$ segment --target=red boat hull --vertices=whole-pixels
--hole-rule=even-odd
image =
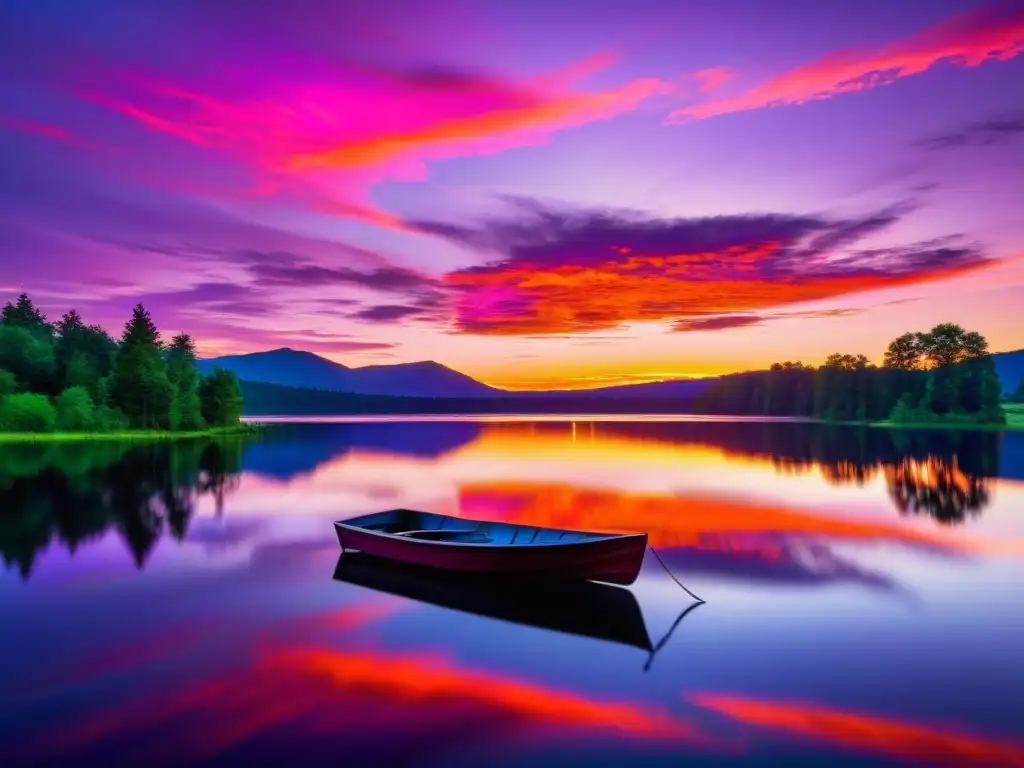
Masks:
[[[534,546],[512,545],[478,545],[411,539],[336,522],[335,527],[343,551],[352,550],[398,562],[457,571],[523,576],[580,579],[626,585],[634,583],[639,573],[647,544],[647,533],[619,535],[590,541]]]

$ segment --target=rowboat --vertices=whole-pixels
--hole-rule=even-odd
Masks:
[[[469,614],[531,627],[634,647],[651,653],[654,648],[639,605],[633,593],[624,587],[579,580],[555,580],[538,589],[531,582],[505,576],[486,574],[470,579],[455,571],[392,562],[360,553],[347,552],[339,558],[334,575],[335,580],[374,591]]]
[[[647,544],[647,533],[609,534],[469,519],[405,509],[394,509],[335,522],[335,528],[343,553],[351,550],[401,563],[455,571],[551,579],[581,579],[624,585],[632,584],[639,574]]]

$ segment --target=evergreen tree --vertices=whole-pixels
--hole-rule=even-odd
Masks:
[[[173,399],[173,389],[167,375],[166,366],[162,358],[160,335],[148,312],[140,303],[134,309],[132,318],[126,323],[114,370],[109,383],[108,396],[111,405],[123,412],[133,428],[148,429],[170,429],[170,418]]]
[[[959,401],[956,373],[953,366],[945,365],[930,371],[926,395],[926,407],[935,414],[940,416],[948,414],[957,408]]]
[[[242,413],[243,405],[240,386],[237,378],[233,372],[215,368],[211,374],[203,378],[199,390],[203,417],[209,426],[233,426],[237,424]]]
[[[99,380],[111,372],[117,353],[117,344],[103,329],[96,326],[86,326],[77,311],[72,309],[55,324],[55,367],[59,386],[64,389],[80,385],[88,390],[93,401],[99,402]]]
[[[194,341],[188,334],[180,333],[173,338],[167,354],[167,374],[174,391],[171,415],[171,429],[194,430],[202,429],[205,425],[199,394],[200,376],[196,362],[196,354]]]
[[[45,315],[37,309],[27,293],[21,293],[14,304],[7,302],[0,312],[0,324],[10,327],[19,327],[41,335],[52,336],[53,328],[47,321]]]
[[[54,349],[52,338],[19,324],[10,324],[5,322],[0,325],[0,367],[10,372],[16,379],[18,390],[50,394],[56,391]]]

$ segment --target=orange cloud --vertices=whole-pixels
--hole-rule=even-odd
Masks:
[[[855,713],[802,703],[773,701],[739,696],[695,692],[685,697],[692,702],[747,724],[774,729],[827,742],[848,749],[955,768],[973,766],[989,768],[1018,768],[1024,765],[1024,744],[985,738],[962,732],[948,726],[930,727],[888,718]]]
[[[768,265],[779,260],[784,251],[780,242],[770,242],[754,245],[733,247],[717,252],[678,253],[673,255],[609,254],[609,259],[594,264],[509,262],[488,270],[467,270],[446,275],[446,284],[463,291],[457,300],[459,328],[466,333],[510,335],[589,332],[614,328],[627,322],[652,321],[768,309],[857,293],[941,280],[963,275],[987,264],[977,261],[904,272],[863,271],[846,274],[767,274]]]
[[[643,100],[667,89],[660,80],[648,79],[636,81],[618,90],[594,94],[540,95],[530,98],[521,107],[442,119],[417,129],[385,133],[366,139],[342,143],[329,149],[290,155],[286,165],[293,170],[332,168],[338,169],[380,165],[417,156],[435,158],[489,153],[523,143],[529,143],[535,138],[521,135],[530,131],[541,131],[545,134],[576,125],[607,118],[634,108]]]
[[[890,84],[899,79],[923,73],[941,62],[967,67],[976,67],[988,61],[1008,61],[1024,52],[1024,12],[1018,9],[1003,12],[990,6],[973,10],[945,21],[908,38],[876,50],[850,51],[832,53],[775,78],[734,98],[716,100],[676,110],[669,115],[670,122],[704,119],[730,113],[777,106],[797,105]]]

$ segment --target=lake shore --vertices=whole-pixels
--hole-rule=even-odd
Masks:
[[[237,426],[188,431],[130,430],[111,432],[45,432],[34,433],[24,432],[0,433],[0,443],[35,442],[135,441],[154,441],[213,438],[238,437],[255,434],[259,429],[258,424],[245,423]]]

